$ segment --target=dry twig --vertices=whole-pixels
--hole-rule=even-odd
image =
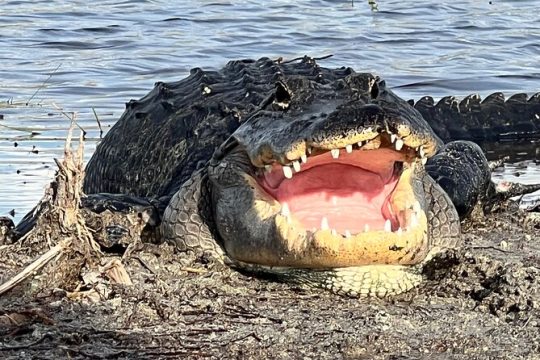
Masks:
[[[22,271],[18,274],[0,286],[0,296],[28,278],[33,274],[44,266],[52,259],[59,255],[67,248],[71,245],[71,239],[62,240],[62,241],[41,256],[29,265]]]

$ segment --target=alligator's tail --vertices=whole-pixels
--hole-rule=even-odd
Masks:
[[[448,96],[435,103],[432,97],[426,96],[415,102],[411,100],[409,101],[422,115],[441,139],[447,142],[453,140],[469,140],[480,143],[485,142],[500,142],[522,140],[540,140],[540,93],[535,94],[529,98],[525,93],[514,94],[506,100],[502,93],[497,92],[488,96],[483,100],[477,94],[469,95],[460,101],[452,96]]]

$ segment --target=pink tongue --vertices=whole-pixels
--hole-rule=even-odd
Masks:
[[[335,229],[342,234],[347,230],[354,234],[364,230],[366,223],[370,230],[380,230],[384,229],[385,218],[383,217],[382,210],[385,199],[395,186],[397,179],[385,184],[378,174],[354,166],[336,163],[317,166],[306,170],[294,175],[293,179],[284,179],[277,189],[266,189],[281,203],[287,203],[294,218],[300,221],[304,226],[308,230],[321,228],[321,221],[323,217],[327,218],[330,229]]]

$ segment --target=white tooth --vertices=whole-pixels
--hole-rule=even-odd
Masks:
[[[351,144],[347,144],[349,145],[346,145],[346,152],[348,153],[352,153],[353,149],[353,148]]]
[[[410,228],[415,228],[418,224],[418,219],[416,213],[413,213],[410,220]]]
[[[403,231],[402,232],[402,228],[400,226],[396,232],[398,236],[401,236]]]
[[[391,142],[394,143],[396,141],[397,137],[397,135],[393,134],[391,134],[390,139],[391,137]]]
[[[307,147],[307,153],[310,154],[312,153],[312,148],[311,147]]]
[[[293,160],[293,167],[296,172],[300,172],[301,169],[300,164],[296,159],[294,162]]]
[[[360,147],[364,146],[363,145],[363,142],[361,141],[360,141],[356,144]]]
[[[265,172],[269,172],[267,173],[271,172],[272,168],[272,165],[265,165]]]
[[[307,156],[306,154],[302,154],[300,158],[302,163],[307,163]]]
[[[413,211],[416,213],[420,212],[421,208],[420,203],[417,201],[415,201],[415,202],[412,206]]]
[[[328,220],[326,217],[323,217],[321,220],[321,230],[327,230],[329,229],[329,225]]]
[[[289,207],[287,203],[283,203],[281,209],[281,214],[286,217],[289,217],[290,215],[290,211]]]
[[[423,166],[424,165],[427,163],[427,158],[426,157],[422,157],[421,161]]]
[[[345,237],[347,238],[351,238],[351,234],[349,230],[345,230]]]
[[[333,230],[332,228],[331,233],[333,236],[337,236],[337,232],[334,228]]]
[[[391,222],[388,218],[385,222],[384,229],[387,232],[391,232],[392,230],[391,226]]]
[[[293,175],[292,170],[289,166],[283,166],[283,171],[285,178],[290,179],[291,179]]]
[[[395,149],[398,151],[400,151],[403,147],[404,144],[402,139],[397,139],[395,143]]]
[[[331,152],[332,158],[337,159],[339,158],[339,149],[332,149]]]
[[[420,146],[418,151],[419,151],[420,158],[421,156],[422,158],[425,156],[425,152],[423,146]]]
[[[336,196],[332,196],[331,199],[333,205],[336,206],[337,206],[337,198]]]
[[[367,224],[365,224],[364,228],[364,232],[369,232],[369,225]]]

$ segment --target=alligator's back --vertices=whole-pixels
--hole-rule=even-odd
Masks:
[[[121,193],[139,196],[160,196],[172,193],[199,167],[208,160],[214,150],[236,129],[246,113],[252,112],[272,86],[271,77],[275,71],[271,61],[267,60],[230,62],[222,71],[204,71],[198,68],[192,69],[189,77],[174,83],[157,83],[152,91],[139,101],[133,100],[126,104],[126,111],[98,146],[95,153],[87,165],[84,189],[86,193],[96,193],[100,192]]]
[[[197,68],[192,70],[190,76],[178,82],[165,84],[158,82],[150,93],[138,101],[132,100],[126,104],[126,111],[98,146],[87,166],[84,187],[85,193],[111,192],[143,196],[164,195],[178,187],[197,167],[199,162],[204,162],[211,154],[215,146],[221,142],[237,127],[238,117],[245,109],[237,109],[228,106],[228,102],[241,103],[233,100],[246,95],[242,86],[232,87],[229,78],[238,78],[245,67],[239,62],[237,67],[232,64],[222,72],[207,72]],[[245,107],[256,105],[255,98],[253,102],[244,101]]]

